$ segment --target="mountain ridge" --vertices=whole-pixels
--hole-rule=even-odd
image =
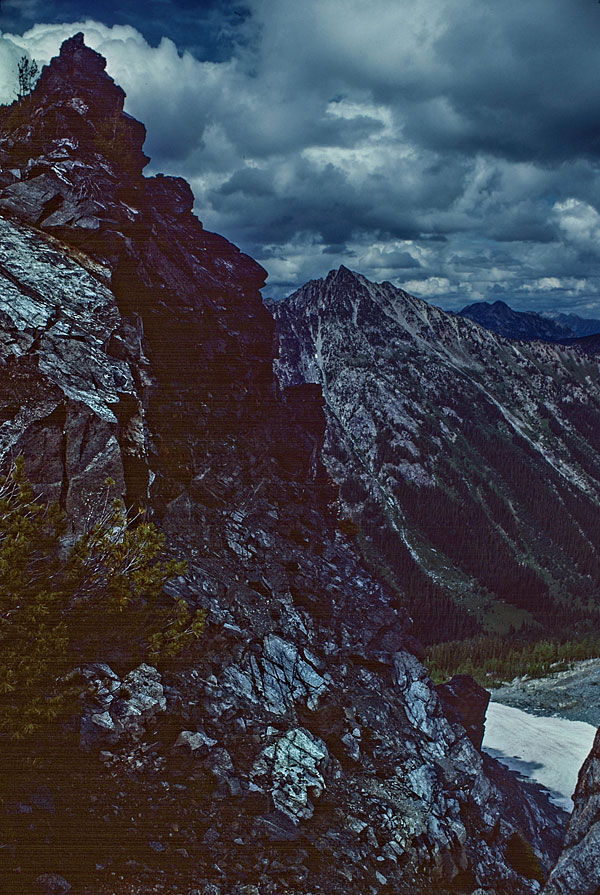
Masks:
[[[529,340],[538,339],[549,341],[560,341],[565,338],[572,338],[576,335],[568,325],[534,312],[515,311],[505,302],[498,300],[491,303],[484,301],[476,302],[464,307],[457,313],[461,316],[466,317],[495,332],[508,338]]]
[[[514,343],[460,316],[449,314],[386,283],[374,284],[345,270],[307,284],[284,301],[269,305],[276,317],[280,339],[279,375],[283,385],[311,381],[322,385],[328,414],[325,460],[351,515],[363,522],[372,547],[374,538],[388,545],[375,551],[388,567],[396,553],[396,578],[407,577],[416,557],[432,581],[473,596],[458,606],[466,627],[487,600],[486,592],[497,590],[500,600],[530,613],[529,622],[542,623],[545,611],[563,613],[556,603],[569,599],[578,575],[574,558],[568,559],[562,539],[565,526],[579,532],[578,547],[593,564],[594,523],[599,510],[600,482],[594,434],[599,405],[597,364],[574,351],[547,343]],[[450,533],[470,523],[473,543],[455,544]],[[555,505],[553,513],[561,516],[561,527],[549,526],[544,494]],[[585,571],[579,579],[583,604],[590,598]],[[448,531],[439,528],[440,513],[448,513]],[[539,530],[552,540],[552,549],[540,539]],[[489,605],[492,618],[501,607]],[[418,632],[427,640],[427,625]]]
[[[492,303],[481,301],[466,306],[459,311],[458,315],[468,318],[490,330],[511,339],[521,339],[527,341],[538,340],[555,342],[580,348],[588,353],[597,353],[598,332],[600,334],[600,321],[589,318],[583,318],[573,314],[541,314],[534,312],[522,312],[516,311],[503,301],[498,300]]]

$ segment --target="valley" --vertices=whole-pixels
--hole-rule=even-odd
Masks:
[[[376,284],[342,267],[322,280],[312,281],[284,301],[269,304],[277,322],[281,348],[276,367],[283,387],[311,382],[322,386],[327,420],[324,459],[348,516],[358,525],[357,543],[367,562],[396,589],[398,602],[408,609],[417,635],[446,675],[456,669],[480,672],[488,665],[507,677],[531,670],[532,645],[540,642],[538,673],[559,659],[587,658],[598,652],[600,566],[596,547],[600,513],[600,382],[597,362],[580,351],[549,343],[510,341],[466,319],[440,310],[387,283]],[[453,654],[453,664],[442,660],[444,650]]]

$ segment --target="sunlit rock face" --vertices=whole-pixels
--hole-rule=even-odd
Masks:
[[[284,301],[268,304],[276,319],[281,342],[277,368],[282,384],[320,383],[326,403],[327,429],[324,458],[350,516],[360,525],[374,565],[397,580],[418,632],[424,640],[451,640],[477,633],[481,621],[532,622],[562,637],[566,631],[596,630],[600,620],[597,584],[600,580],[597,535],[600,519],[600,383],[598,362],[579,351],[552,344],[511,342],[462,317],[444,312],[388,283],[376,284],[342,267],[322,280],[311,281]]]
[[[260,301],[264,270],[223,238],[205,231],[192,213],[192,193],[181,179],[144,176],[143,126],[122,114],[123,95],[79,34],[65,43],[29,98],[0,111],[0,345],[0,458],[5,466],[21,452],[33,482],[62,505],[78,530],[112,478],[112,493],[133,506],[143,504],[168,535],[171,549],[188,560],[188,574],[169,583],[169,594],[207,611],[207,629],[193,656],[161,672],[147,665],[115,670],[100,661],[77,672],[87,683],[80,716],[70,727],[74,751],[41,795],[26,788],[1,819],[11,889],[22,891],[21,871],[75,877],[81,893],[165,890],[260,893],[377,892],[444,893],[486,887],[505,895],[533,893],[536,885],[511,863],[509,844],[518,831],[535,849],[543,866],[551,866],[564,819],[540,794],[524,787],[479,753],[457,718],[448,719],[416,651],[410,621],[396,594],[363,568],[334,502],[337,492],[319,459],[326,425],[320,384],[294,382],[282,389],[272,370],[277,347],[273,320]]]
[[[112,478],[119,493],[126,493],[126,471],[134,465],[146,470],[147,448],[142,391],[151,378],[141,344],[141,331],[134,321],[125,321],[99,267],[86,269],[57,244],[49,243],[32,230],[8,219],[0,219],[0,315],[1,319],[0,400],[1,404],[0,451],[4,457],[24,454],[29,459],[29,472],[50,499],[60,501],[76,528],[82,527],[94,509],[94,493],[99,499],[104,479]]]

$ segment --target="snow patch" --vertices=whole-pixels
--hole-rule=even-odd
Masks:
[[[596,734],[596,728],[588,723],[556,717],[539,717],[510,706],[491,702],[487,710],[483,750],[510,769],[531,780],[549,791],[550,797],[555,804],[569,812],[573,809],[571,797],[575,789],[580,768],[590,751]]]

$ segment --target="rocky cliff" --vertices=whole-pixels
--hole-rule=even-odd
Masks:
[[[563,851],[543,891],[544,895],[570,895],[575,892],[579,895],[596,895],[600,887],[600,730],[596,736],[592,749],[580,772],[577,787],[573,797],[574,807],[565,838]]]
[[[597,533],[600,520],[600,383],[598,362],[577,351],[543,343],[510,342],[466,319],[437,309],[387,283],[375,284],[343,267],[321,280],[312,281],[284,301],[272,305],[280,335],[279,375],[283,384],[317,383],[323,387],[327,419],[325,458],[349,514],[361,525],[365,553],[380,571],[399,583],[420,636],[428,642],[467,637],[481,630],[500,631],[522,625],[539,634],[594,633],[599,622]]]
[[[113,493],[128,505],[145,504],[168,535],[173,552],[188,559],[188,574],[170,583],[170,594],[207,611],[207,631],[195,652],[163,672],[147,664],[121,672],[101,663],[79,669],[85,696],[73,723],[65,729],[53,772],[10,781],[1,803],[0,854],[7,891],[126,893],[160,891],[210,895],[272,893],[472,892],[480,887],[509,895],[537,891],[537,879],[552,863],[565,818],[538,793],[480,754],[459,719],[479,731],[483,719],[454,707],[448,718],[420,660],[409,621],[394,593],[364,570],[351,542],[352,526],[339,522],[332,502],[337,494],[319,458],[326,423],[319,385],[298,382],[281,389],[272,370],[277,347],[274,323],[259,299],[265,271],[221,237],[206,231],[192,213],[192,195],[185,182],[167,177],[144,178],[143,126],[123,113],[123,93],[104,71],[104,61],[76,34],[45,69],[32,95],[0,111],[0,458],[5,465],[21,453],[37,490],[62,504],[74,533],[85,527],[111,477]],[[515,844],[532,857],[524,865]]]

